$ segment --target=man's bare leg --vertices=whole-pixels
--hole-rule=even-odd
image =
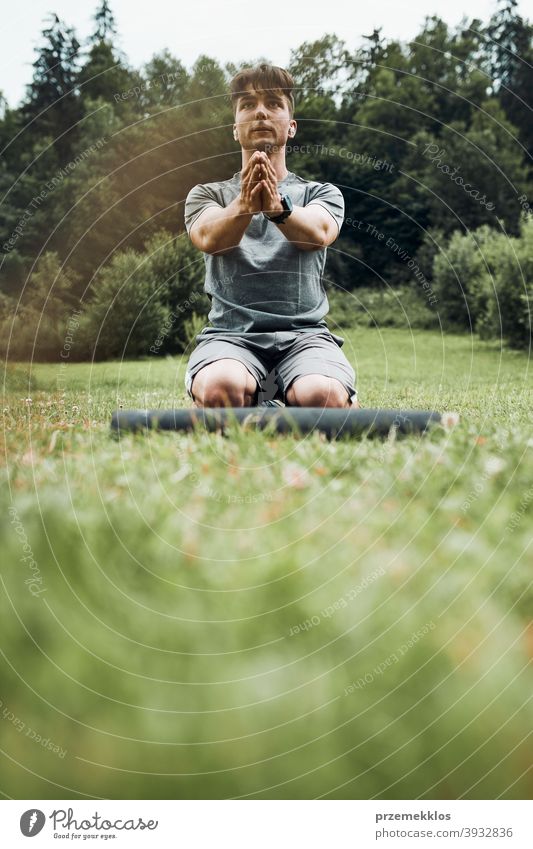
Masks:
[[[347,391],[340,381],[335,378],[329,378],[319,374],[308,374],[295,379],[286,391],[286,399],[288,404],[292,406],[347,408],[358,409],[360,405],[356,399],[351,404]]]
[[[257,381],[242,362],[231,358],[222,358],[205,366],[196,373],[191,386],[195,407],[234,407],[251,406],[258,388]]]

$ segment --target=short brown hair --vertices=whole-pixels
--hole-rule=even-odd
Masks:
[[[294,81],[291,75],[283,68],[267,64],[261,64],[255,67],[247,67],[237,73],[230,83],[230,94],[233,110],[235,114],[238,99],[246,92],[249,86],[258,91],[280,91],[288,101],[291,119],[294,113],[294,100],[293,95]]]

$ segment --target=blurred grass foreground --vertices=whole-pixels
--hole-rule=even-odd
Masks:
[[[532,388],[527,355],[464,336],[363,328],[346,332],[344,350],[358,372],[362,405],[457,410],[462,424],[450,432],[437,428],[424,438],[327,442],[317,432],[303,439],[233,429],[226,435],[165,433],[111,439],[108,422],[113,408],[190,406],[183,387],[185,356],[138,362],[67,365],[23,365],[7,368],[3,401],[1,679],[2,794],[12,798],[531,798],[533,787],[531,771],[533,612],[531,585],[533,478]]]

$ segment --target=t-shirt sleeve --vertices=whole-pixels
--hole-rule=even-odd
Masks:
[[[220,207],[221,205],[216,198],[212,189],[206,185],[199,184],[193,187],[189,192],[185,200],[184,215],[185,225],[188,235],[193,224],[203,210],[211,206],[216,207]]]
[[[343,196],[340,190],[332,184],[328,183],[319,184],[311,190],[310,196],[307,205],[314,204],[318,204],[324,207],[332,216],[337,223],[339,232],[344,220],[345,205]]]

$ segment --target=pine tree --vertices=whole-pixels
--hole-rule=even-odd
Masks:
[[[117,32],[114,16],[107,0],[102,0],[101,4],[94,15],[94,19],[97,26],[93,38],[93,42],[104,41],[110,41],[112,36],[115,36]]]
[[[516,12],[517,0],[500,0],[500,7],[492,17],[487,27],[489,66],[494,90],[508,118],[518,128],[520,140],[528,150],[529,156],[533,156],[533,124],[532,120],[533,106],[533,26]]]
[[[126,112],[136,111],[135,98],[126,96],[139,82],[139,75],[128,68],[126,57],[115,45],[115,38],[117,31],[114,17],[107,0],[102,0],[93,17],[95,28],[86,43],[88,50],[85,61],[78,75],[77,81],[83,101],[102,99],[108,103],[112,103],[115,111],[122,115]]]
[[[33,64],[34,71],[32,83],[27,86],[27,98],[22,107],[23,118],[27,122],[33,121],[39,135],[46,135],[51,137],[61,160],[67,159],[74,145],[76,136],[76,126],[82,115],[82,111],[76,86],[78,67],[78,54],[80,46],[73,28],[67,26],[53,13],[48,27],[42,31],[44,42],[37,50],[38,55]]]

